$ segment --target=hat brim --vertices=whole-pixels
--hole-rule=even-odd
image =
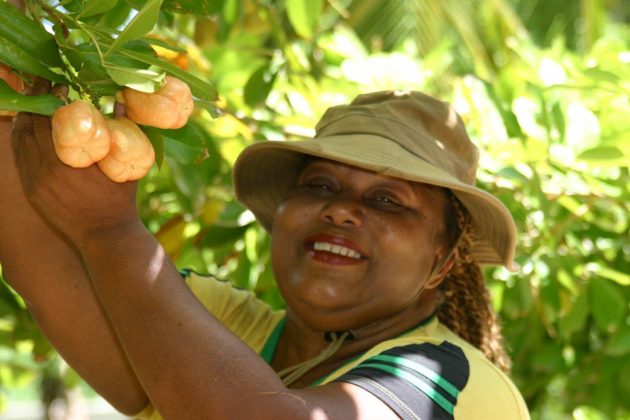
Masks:
[[[503,265],[511,270],[515,269],[513,262],[516,239],[516,229],[510,212],[497,198],[482,190],[461,181],[389,140],[379,136],[364,134],[346,134],[299,141],[265,141],[250,146],[241,153],[234,166],[234,185],[237,199],[250,209],[265,229],[270,232],[277,207],[295,184],[302,164],[308,155],[340,162],[392,177],[449,188],[470,212],[475,227],[476,239],[473,255],[478,263],[484,264]]]

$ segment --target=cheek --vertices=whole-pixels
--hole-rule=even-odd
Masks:
[[[309,206],[304,203],[304,201],[296,198],[289,198],[282,203],[278,208],[274,217],[271,234],[271,250],[272,262],[274,270],[278,275],[283,268],[286,270],[289,266],[288,262],[295,258],[296,247],[300,246],[299,239],[303,230],[307,220],[311,220],[313,216]]]
[[[378,274],[393,282],[397,280],[402,285],[411,285],[412,288],[419,283],[424,283],[432,269],[436,254],[435,226],[411,222],[412,223],[383,223],[378,230],[379,236],[380,251],[385,258],[379,259],[382,272]]]

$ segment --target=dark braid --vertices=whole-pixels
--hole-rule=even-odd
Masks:
[[[504,372],[509,372],[510,366],[510,360],[505,351],[503,344],[503,339],[495,312],[492,307],[489,292],[486,286],[484,277],[479,265],[473,260],[472,251],[475,235],[474,228],[467,210],[449,190],[450,202],[446,209],[447,220],[455,219],[457,223],[446,227],[447,240],[453,245],[462,234],[456,249],[454,264],[439,288],[441,293],[437,314],[439,320],[459,336],[479,349],[497,366]]]

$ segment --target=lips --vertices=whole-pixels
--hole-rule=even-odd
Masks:
[[[333,264],[352,264],[361,262],[367,258],[365,254],[356,243],[346,238],[325,234],[319,234],[307,238],[304,242],[307,254],[317,261]]]

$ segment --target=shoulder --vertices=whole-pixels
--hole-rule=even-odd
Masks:
[[[259,299],[252,291],[237,288],[231,282],[220,280],[210,275],[199,274],[188,270],[182,273],[188,286],[200,302],[209,312],[256,352],[260,352],[273,329],[284,316],[284,311],[275,310]]]
[[[441,419],[528,419],[527,409],[518,391],[507,376],[493,365],[483,354],[439,324],[380,345],[375,353],[370,351],[353,366],[334,380],[351,383],[364,389],[376,396],[404,419],[422,418]]]
[[[377,396],[403,419],[424,418],[447,419],[453,417],[460,394],[467,385],[470,371],[468,361],[462,350],[448,341],[441,344],[425,343],[409,344],[391,348],[369,358],[360,363],[336,380],[354,384]]]

